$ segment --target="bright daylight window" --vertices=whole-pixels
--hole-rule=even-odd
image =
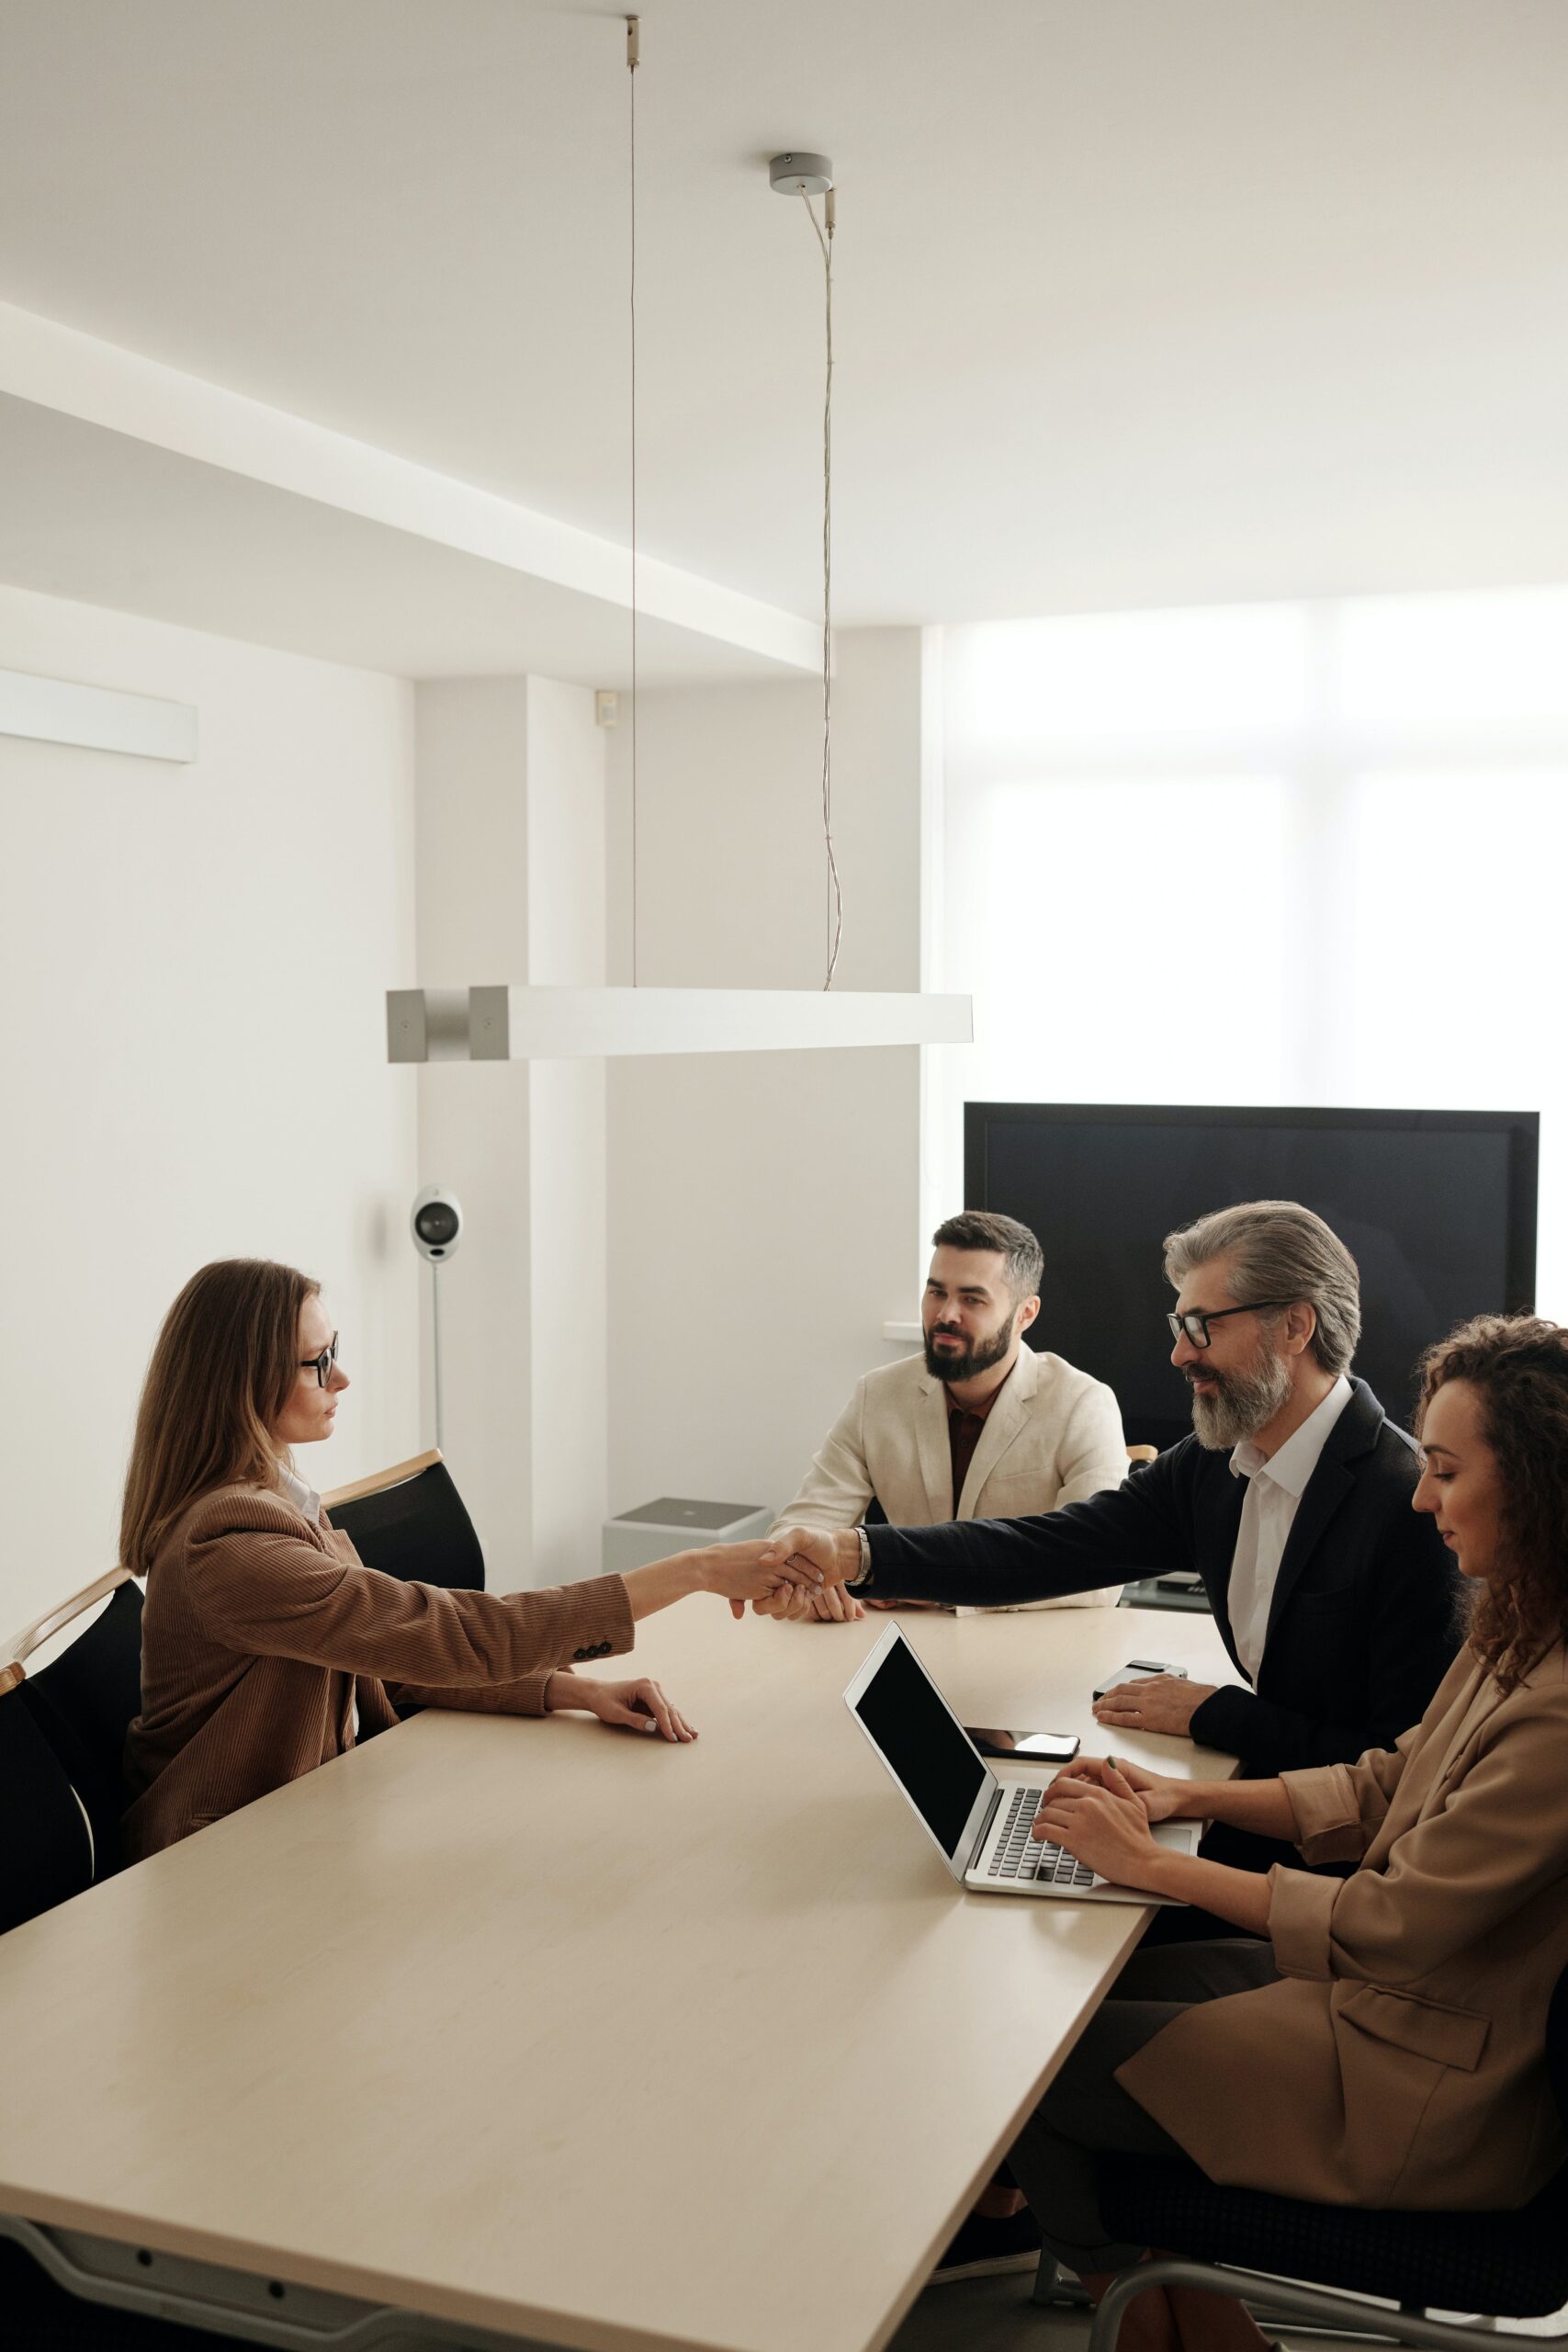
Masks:
[[[968,1099],[1528,1109],[1542,1113],[1540,1306],[1568,1315],[1568,1212],[1561,1144],[1568,1110],[1558,882],[1568,866],[1568,588],[978,624],[942,632],[943,842],[934,985],[974,991],[976,1045],[927,1054],[927,1209],[951,1207],[962,1195],[962,1103]]]

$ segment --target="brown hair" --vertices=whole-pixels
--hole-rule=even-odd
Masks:
[[[1043,1273],[1043,1257],[1039,1241],[1031,1229],[1016,1219],[992,1212],[965,1210],[945,1220],[932,1235],[932,1245],[964,1250],[1001,1252],[1005,1260],[1004,1274],[1014,1301],[1036,1295]]]
[[[1511,1690],[1552,1646],[1568,1639],[1568,1329],[1531,1315],[1481,1315],[1461,1325],[1422,1358],[1417,1434],[1437,1390],[1460,1380],[1473,1387],[1480,1398],[1484,1440],[1496,1460],[1501,1496],[1500,1543],[1510,1580],[1483,1583],[1473,1599],[1469,1638],[1506,1692]]]
[[[185,1507],[203,1494],[230,1484],[276,1485],[278,1453],[268,1432],[286,1405],[298,1373],[299,1316],[304,1302],[320,1285],[293,1268],[265,1260],[230,1260],[208,1263],[188,1281],[168,1312],[155,1343],[141,1394],[125,1487],[120,1533],[120,1563],[136,1574],[145,1574],[165,1532]]]

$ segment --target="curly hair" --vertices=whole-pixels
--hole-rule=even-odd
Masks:
[[[1483,1583],[1473,1597],[1468,1638],[1506,1691],[1512,1690],[1548,1650],[1568,1638],[1568,1329],[1532,1315],[1478,1315],[1429,1349],[1421,1361],[1417,1436],[1436,1391],[1455,1380],[1469,1384],[1480,1398],[1484,1439],[1495,1458],[1501,1492],[1500,1544],[1509,1580]]]

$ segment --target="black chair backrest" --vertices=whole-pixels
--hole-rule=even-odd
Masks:
[[[127,1732],[140,1707],[141,1595],[136,1583],[120,1584],[98,1616],[51,1664],[28,1676],[9,1697],[28,1711],[87,1811],[96,1853],[95,1877],[109,1876],[118,1866],[120,1817],[125,1806],[123,1759]]]
[[[327,1507],[332,1524],[348,1534],[364,1564],[400,1578],[459,1589],[484,1589],[484,1558],[475,1530],[444,1461],[436,1461],[409,1478],[378,1491]]]
[[[94,1879],[94,1838],[64,1768],[19,1694],[24,1686],[0,1696],[0,1934],[85,1889]]]

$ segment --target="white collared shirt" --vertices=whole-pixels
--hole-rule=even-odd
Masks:
[[[1318,1464],[1324,1445],[1352,1395],[1350,1382],[1342,1374],[1318,1407],[1272,1455],[1266,1458],[1249,1439],[1239,1442],[1229,1456],[1232,1475],[1248,1480],[1230,1574],[1227,1606],[1237,1657],[1255,1685],[1262,1658],[1276,1580],[1302,1495]]]
[[[321,1497],[290,1466],[280,1463],[278,1466],[279,1485],[286,1499],[311,1524],[320,1524],[321,1511]],[[356,1696],[351,1696],[349,1705],[348,1745],[356,1743],[359,1725],[359,1715]],[[351,1678],[350,1690],[354,1688]]]
[[[310,1523],[319,1523],[321,1507],[321,1498],[291,1466],[279,1463],[278,1467],[278,1479],[285,1499]]]

